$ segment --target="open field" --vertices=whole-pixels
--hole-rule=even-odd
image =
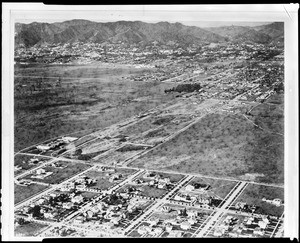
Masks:
[[[131,149],[126,150],[129,146],[130,145],[126,145],[123,147],[114,151],[110,152],[105,156],[97,160],[104,164],[109,165],[114,165],[120,163],[129,158],[135,155],[144,151],[147,147],[146,147],[135,145],[130,144],[131,148]]]
[[[233,188],[236,184],[236,182],[232,181],[223,180],[221,179],[217,179],[205,178],[195,177],[189,184],[197,183],[209,185],[210,187],[207,192],[207,194],[212,196],[218,198],[224,199],[226,196]],[[197,191],[196,189],[195,192]]]
[[[19,154],[14,157],[14,166],[21,167],[21,169],[15,171],[15,175],[17,175],[24,172],[25,171],[33,168],[40,165],[44,162],[49,161],[49,159],[47,158],[37,157],[26,155],[21,155]],[[33,162],[30,162],[31,159],[36,159],[31,161]]]
[[[48,186],[37,184],[31,184],[27,186],[23,186],[17,185],[15,183],[14,190],[14,196],[15,204],[16,204],[23,201],[28,198],[43,191],[48,188]]]
[[[42,230],[48,226],[49,225],[33,222],[28,222],[22,225],[19,225],[15,227],[15,236],[20,237],[27,237],[34,236],[37,234]]]
[[[281,199],[282,202],[284,202],[284,189],[282,188],[276,188],[268,186],[249,184],[240,196],[236,199],[235,203],[238,202],[244,202],[248,204],[249,205],[253,205],[253,204],[258,206],[258,208],[256,212],[257,213],[268,215],[274,215],[280,217],[282,214],[284,210],[284,205],[282,205],[278,207],[270,203],[266,202],[262,200],[264,198],[270,200],[276,199],[277,198]]]
[[[119,193],[120,192],[126,192],[131,194],[132,192],[133,194],[137,193],[137,195],[153,198],[157,198],[155,199],[161,198],[165,195],[173,188],[175,187],[173,186],[185,177],[183,175],[175,174],[170,174],[159,172],[160,173],[154,172],[156,173],[151,173],[151,176],[146,176],[145,174],[137,177],[136,180],[140,180],[144,182],[141,184],[137,184],[133,183],[127,184],[124,188],[120,189]],[[172,185],[167,185],[167,186],[163,188],[159,188],[155,185],[150,186],[148,183],[155,180],[155,178],[164,179],[169,179],[171,184],[174,184]]]
[[[15,90],[15,152],[25,147],[41,142],[50,138],[76,132],[80,130],[93,129],[100,129],[124,119],[157,106],[162,103],[170,101],[174,95],[165,95],[163,91],[167,87],[172,87],[173,84],[150,82],[133,82],[125,81],[121,78],[128,74],[137,75],[144,71],[141,69],[136,69],[125,66],[110,67],[95,63],[90,65],[76,66],[63,65],[57,66],[53,65],[32,67],[16,67],[15,73],[17,77],[15,79],[15,85],[27,85],[19,91]],[[146,96],[149,98],[138,102],[134,99]],[[58,78],[61,78],[61,85],[56,86]]]
[[[52,173],[44,178],[44,179],[35,178],[31,177],[36,175],[34,173],[32,174],[27,175],[22,179],[27,179],[40,182],[52,184],[57,184],[85,170],[90,167],[90,165],[79,163],[63,162],[59,162],[64,166],[63,168],[59,168],[48,165],[42,168],[47,172],[52,172]]]
[[[247,119],[241,114],[235,114],[222,113],[220,114],[209,114],[204,117],[197,123],[181,134],[133,162],[133,166],[143,167],[148,169],[155,168],[165,169],[188,173],[196,173],[227,177],[240,177],[247,180],[250,175],[250,180],[272,183],[283,183],[283,136],[277,133],[280,129],[276,129],[272,123],[282,123],[281,117],[278,121],[277,115],[271,112],[268,117],[254,116]],[[256,120],[264,129],[257,128],[251,120]]]
[[[96,181],[95,185],[90,186],[90,188],[100,189],[102,190],[106,190],[117,184],[126,179],[129,175],[130,175],[137,171],[136,170],[130,169],[122,169],[118,168],[114,171],[116,172],[110,171],[102,171],[104,172],[94,170],[88,171],[89,172],[83,174],[83,176],[86,176],[92,179],[96,179]],[[112,177],[113,174],[117,174],[115,173],[119,174],[117,173],[121,174],[121,178],[113,181],[108,180]]]

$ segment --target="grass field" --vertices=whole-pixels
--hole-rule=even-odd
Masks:
[[[39,223],[33,222],[29,222],[23,225],[19,225],[15,227],[15,236],[20,237],[27,237],[34,236],[40,232],[42,230],[47,227],[47,225]]]
[[[48,188],[47,186],[36,184],[32,184],[28,186],[20,186],[15,184],[14,189],[14,196],[15,204],[16,204],[25,200],[34,195],[43,191]]]
[[[262,198],[266,197],[264,198],[271,200],[278,198],[282,200],[283,203],[284,201],[284,189],[282,188],[278,188],[267,186],[251,184],[249,184],[243,192],[236,200],[235,202],[244,202],[250,205],[254,204],[258,206],[259,207],[257,211],[256,212],[258,213],[279,216],[281,216],[284,210],[284,206],[283,205],[278,207],[269,203],[262,201]]]
[[[89,171],[83,175],[93,179],[95,179],[97,180],[95,185],[91,186],[91,188],[95,188],[104,190],[108,189],[113,186],[119,183],[127,178],[127,177],[135,172],[135,170],[131,169],[118,169],[117,167],[116,172],[117,173],[121,173],[122,175],[122,177],[118,180],[112,181],[114,182],[109,181],[109,179],[111,176],[112,172],[102,172],[93,170]]]
[[[236,182],[219,179],[203,178],[197,177],[193,179],[189,184],[198,183],[210,185],[208,192],[209,195],[215,196],[218,198],[222,198],[223,200],[226,196],[233,188],[236,184]]]
[[[125,187],[124,187],[117,192],[126,192],[124,191],[128,188],[134,188],[142,191],[137,195],[149,197],[152,198],[161,198],[169,192],[165,189],[162,189],[154,187],[153,187],[146,185],[137,185],[139,186],[133,185],[125,185]]]
[[[96,64],[81,66],[65,66],[47,65],[43,66],[16,68],[15,74],[22,77],[15,77],[15,85],[28,85],[19,92],[15,90],[14,108],[15,118],[15,152],[26,147],[43,141],[50,138],[88,129],[100,129],[124,119],[140,113],[172,99],[173,95],[165,95],[163,91],[167,87],[172,87],[172,84],[152,82],[133,82],[125,81],[121,78],[127,74],[138,75],[144,70],[140,69],[135,69],[123,66],[115,67],[103,66]],[[137,102],[133,100],[143,96],[152,97],[143,101]],[[61,87],[52,86],[57,82],[59,76],[61,79]],[[36,91],[31,91],[32,84],[36,86]],[[44,83],[38,89],[38,81]]]
[[[31,178],[32,174],[25,176],[24,179],[28,179],[45,183],[53,184],[57,184],[77,174],[78,173],[83,171],[90,167],[90,165],[79,163],[62,162],[68,167],[62,168],[58,168],[50,166],[45,166],[43,169],[47,172],[53,172],[52,174],[48,176],[43,179],[33,178]]]
[[[282,117],[278,117],[278,110],[273,110],[277,112],[271,112],[265,117],[257,115],[247,119],[241,114],[210,114],[205,116],[197,123],[184,132],[138,159],[133,162],[132,165],[149,169],[154,168],[159,168],[188,173],[196,173],[227,177],[240,177],[246,174],[260,174],[261,176],[253,180],[270,183],[283,183],[283,136],[277,133],[282,132]],[[263,129],[259,129],[253,123],[258,123]],[[278,123],[277,127],[273,123]]]
[[[29,160],[36,157],[32,156],[26,155],[21,155],[19,154],[14,157],[14,166],[19,166],[23,168],[15,172],[15,175],[17,175],[24,172],[25,171],[33,168],[37,166],[42,164],[44,162],[49,161],[49,159],[40,157],[38,157],[36,158],[40,161],[39,162],[35,164],[33,163],[29,164]]]

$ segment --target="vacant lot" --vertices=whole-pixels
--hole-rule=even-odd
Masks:
[[[64,162],[62,163],[67,166],[63,168],[58,168],[51,166],[45,166],[43,169],[47,172],[53,172],[52,174],[48,176],[43,179],[31,178],[32,174],[25,176],[24,179],[28,179],[45,183],[53,184],[57,184],[81,172],[89,168],[91,166],[89,165],[80,163],[76,163]]]
[[[16,171],[15,170],[15,175],[17,175],[24,172],[25,171],[33,168],[37,166],[42,164],[44,162],[49,161],[49,159],[41,157],[36,157],[27,155],[23,155],[17,154],[14,158],[14,165],[22,168],[21,169]],[[32,162],[34,163],[29,163],[30,159],[33,159],[36,158],[39,160],[37,161]]]
[[[193,179],[189,184],[198,183],[209,185],[211,186],[207,192],[207,193],[212,196],[219,199],[224,199],[226,196],[233,188],[236,184],[236,182],[234,181],[230,181],[219,179],[215,179],[199,177],[197,177]]]
[[[16,204],[23,201],[36,194],[42,191],[43,191],[48,188],[47,186],[36,184],[32,184],[28,186],[20,186],[15,184],[14,188],[14,192],[15,204]]]
[[[236,199],[235,203],[238,202],[244,202],[250,205],[254,204],[258,206],[259,207],[257,211],[256,212],[258,213],[271,215],[280,216],[282,215],[284,209],[284,205],[277,207],[269,203],[263,201],[262,199],[265,198],[271,200],[278,198],[282,200],[283,203],[284,201],[284,190],[283,188],[279,188],[268,186],[249,184],[240,196]]]
[[[44,224],[33,222],[27,222],[27,223],[23,225],[19,225],[15,227],[15,236],[19,237],[34,236],[37,234],[46,227],[49,226]]]
[[[247,174],[257,174],[261,175],[253,180],[271,183],[283,183],[283,154],[284,150],[283,145],[284,139],[282,135],[283,121],[282,117],[278,117],[277,111],[268,113],[264,118],[260,115],[245,117],[241,114],[210,114],[205,116],[196,124],[173,139],[160,146],[133,162],[132,165],[149,169],[154,168],[158,168],[172,170],[180,172],[195,173],[235,178]],[[256,123],[263,128],[258,128]]]
[[[96,179],[96,184],[92,186],[90,187],[99,189],[106,190],[113,186],[114,186],[124,180],[130,175],[136,172],[135,170],[131,169],[116,169],[116,172],[102,172],[93,170],[89,171],[83,175],[93,179]],[[109,180],[112,176],[112,175],[116,173],[120,173],[122,175],[120,179],[118,180],[111,181]]]
[[[170,101],[174,95],[164,95],[164,89],[172,86],[171,84],[152,82],[132,82],[121,79],[128,74],[139,75],[143,70],[120,66],[116,67],[103,66],[95,64],[83,66],[60,66],[50,65],[31,67],[16,67],[15,74],[15,97],[14,101],[15,105],[14,109],[15,113],[15,152],[26,147],[43,141],[50,138],[66,134],[74,133],[81,130],[95,129],[100,129],[124,119],[157,106],[162,103]],[[146,96],[151,98],[138,102],[133,99]]]

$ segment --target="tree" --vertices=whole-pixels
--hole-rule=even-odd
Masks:
[[[30,213],[32,213],[32,217],[35,218],[39,218],[41,215],[40,211],[41,207],[39,205],[35,205],[29,212]]]
[[[27,221],[23,218],[19,218],[17,221],[17,222],[19,225],[23,225],[27,223]]]

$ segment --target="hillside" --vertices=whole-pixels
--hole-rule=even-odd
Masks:
[[[246,42],[244,41],[264,44],[268,43],[271,41],[272,37],[262,31],[256,31],[254,28],[241,26],[225,26],[221,27],[214,27],[208,28],[206,29],[214,33],[218,33],[220,35],[229,38],[230,41],[237,42]]]
[[[146,43],[157,41],[164,44],[170,41],[173,41],[179,44],[199,44],[205,42],[221,42],[226,41],[226,38],[221,36],[218,34],[196,27],[185,26],[179,23],[175,23],[161,22],[153,24],[136,21],[124,21],[101,23],[83,20],[73,20],[60,23],[55,23],[51,24],[47,23],[39,23],[23,24],[17,23],[15,38],[16,46],[23,44],[29,47],[41,43],[67,43],[76,41],[102,43],[106,41],[111,42],[116,42],[120,41],[131,44],[143,42]]]
[[[229,39],[230,41],[239,43],[244,42],[252,42],[261,44],[276,43],[282,44],[284,39],[284,22],[275,22],[270,24],[252,27],[240,26],[226,26],[216,27],[204,28],[209,31],[220,35],[224,37]]]

